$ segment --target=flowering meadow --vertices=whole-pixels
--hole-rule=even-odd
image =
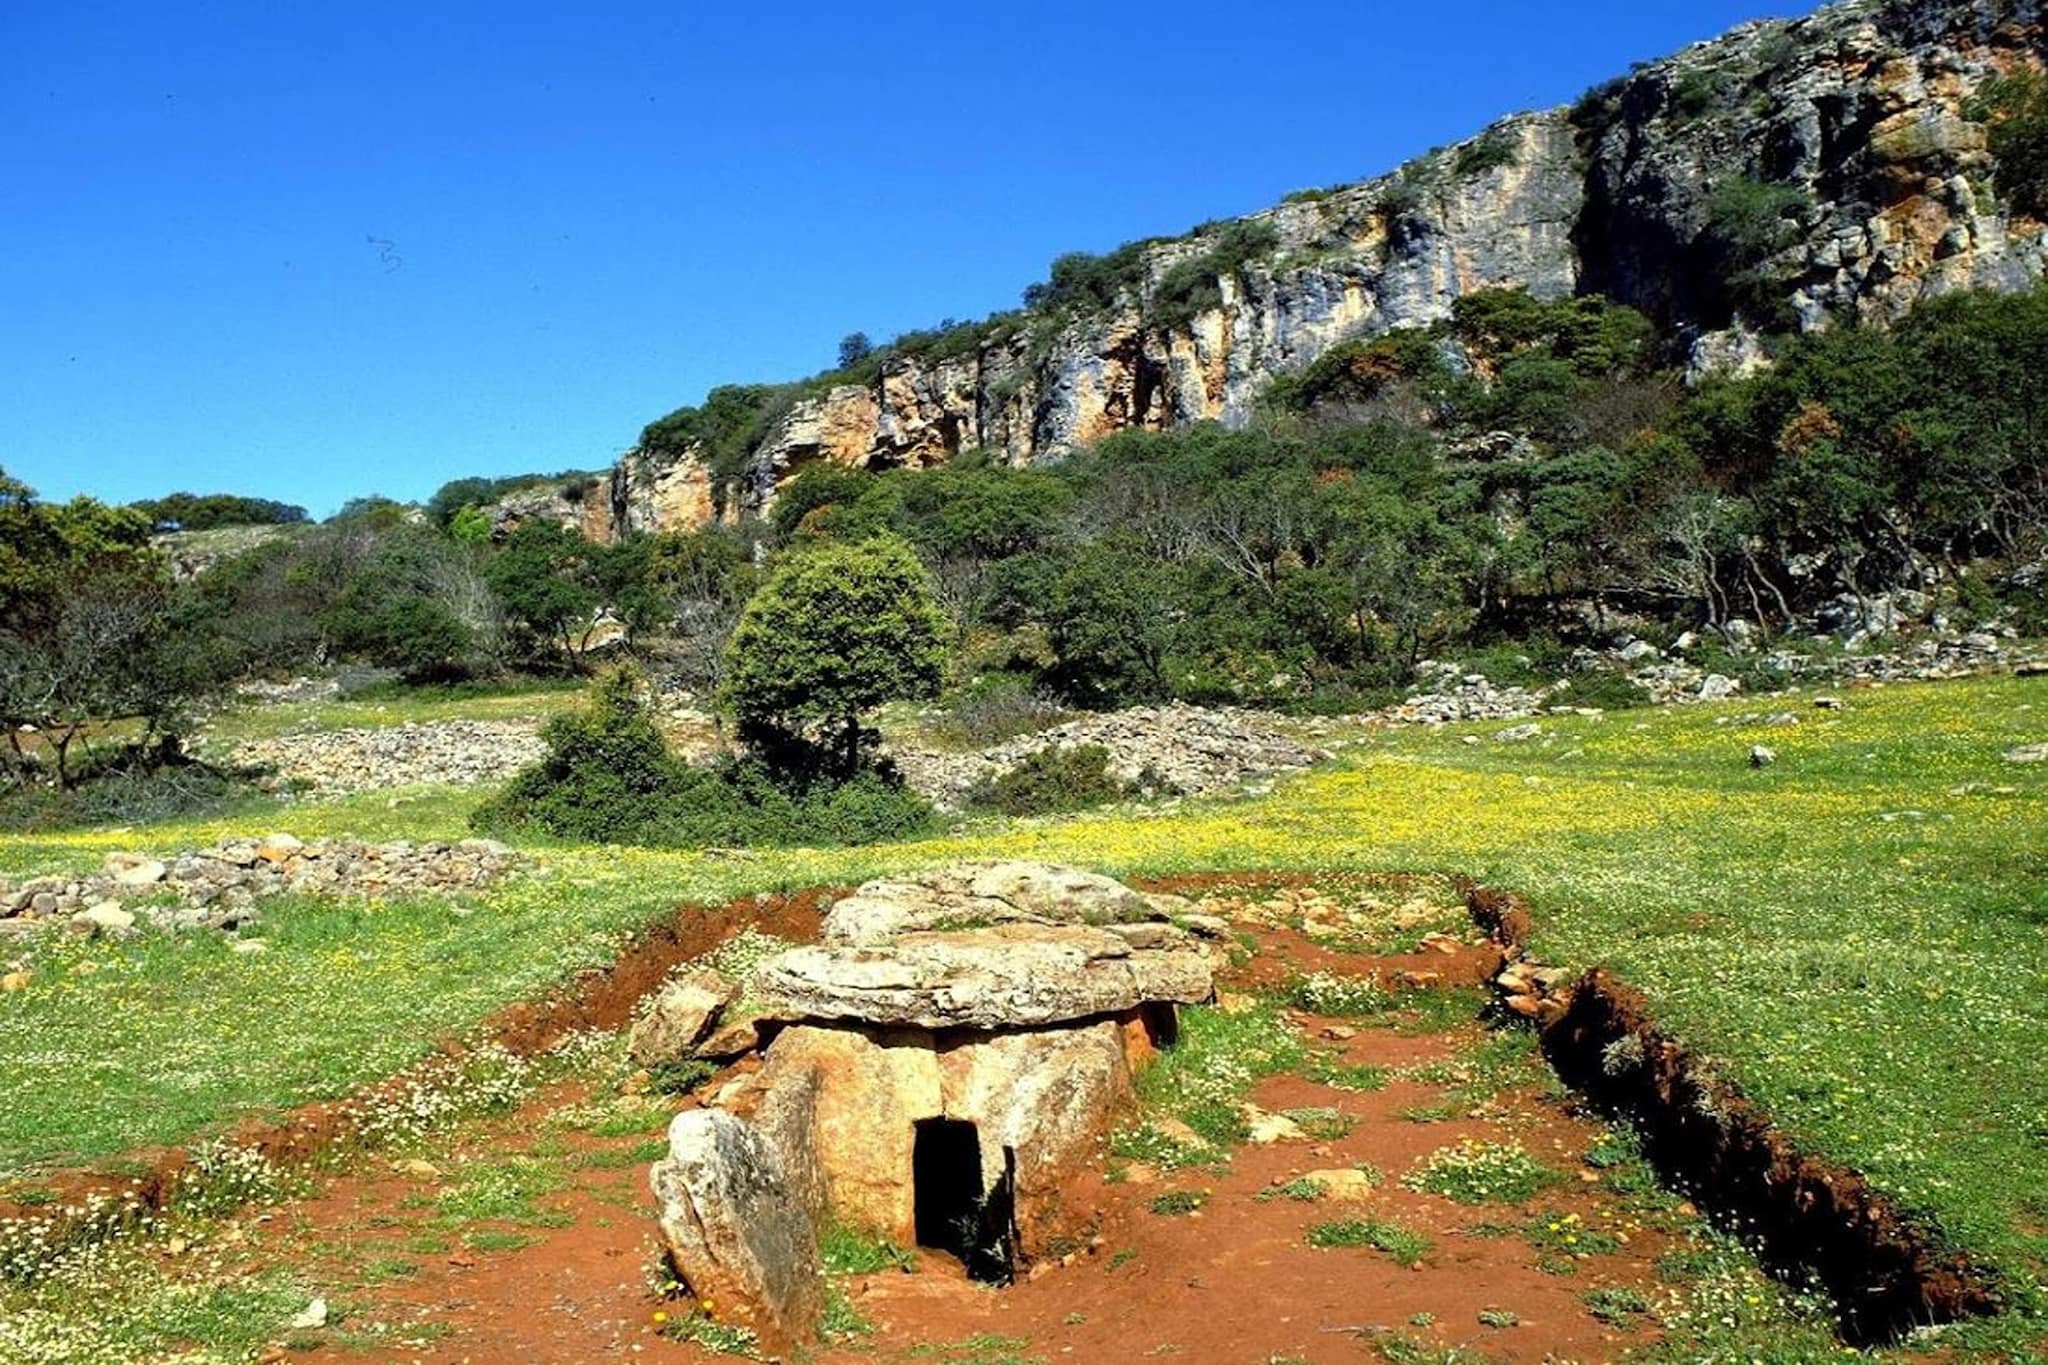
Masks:
[[[1850,691],[1837,711],[1798,696],[1542,720],[1536,739],[1505,743],[1496,725],[1353,732],[1332,762],[1253,800],[1125,807],[1064,819],[969,822],[947,837],[891,847],[728,856],[532,845],[532,873],[465,901],[272,904],[264,918],[265,952],[240,955],[209,935],[116,943],[56,936],[5,949],[30,981],[0,998],[0,1179],[19,1192],[53,1167],[110,1163],[133,1148],[205,1137],[246,1116],[351,1091],[400,1070],[498,1008],[613,956],[633,929],[673,908],[972,856],[1017,856],[1077,862],[1121,875],[1260,868],[1461,872],[1526,895],[1537,913],[1536,950],[1558,964],[1608,964],[1648,993],[1660,1017],[1816,1151],[1860,1168],[1953,1243],[1989,1259],[2021,1297],[2048,1276],[2048,1067],[2048,764],[2007,762],[2004,751],[2048,739],[2048,680],[2009,678]],[[169,850],[281,827],[305,837],[456,838],[481,792],[419,789],[265,809],[238,819],[0,843],[0,871],[93,867],[113,849]],[[1751,767],[1754,744],[1775,750],[1774,764]]]

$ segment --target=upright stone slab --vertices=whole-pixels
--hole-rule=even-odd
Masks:
[[[815,1342],[824,1301],[823,1274],[809,1212],[786,1178],[776,1151],[749,1124],[723,1111],[706,1109],[681,1112],[669,1126],[669,1157],[653,1166],[649,1182],[659,1206],[659,1222],[675,1269],[699,1300],[713,1304],[717,1320],[753,1329],[765,1350],[779,1353]]]

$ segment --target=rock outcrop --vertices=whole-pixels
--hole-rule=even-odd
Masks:
[[[1844,319],[1890,319],[1927,296],[1966,287],[2021,288],[2043,274],[2044,229],[1994,192],[1986,126],[1970,98],[1989,78],[2043,64],[2042,0],[1847,0],[1804,19],[1750,24],[1639,69],[1568,109],[1521,115],[1373,181],[1305,195],[1241,221],[1142,246],[1112,306],[1028,308],[943,346],[899,351],[865,382],[803,385],[780,399],[736,472],[693,447],[636,450],[554,517],[608,538],[761,512],[796,471],[816,461],[873,468],[928,467],[972,447],[1013,463],[1053,458],[1118,430],[1248,420],[1265,386],[1346,341],[1442,320],[1461,294],[1519,285],[1544,298],[1594,291],[1647,311],[1692,343],[1695,367],[1748,366],[1761,355],[1744,313],[1781,312],[1805,329]],[[1742,185],[1765,186],[1781,209],[1770,239],[1740,260],[1715,221],[1717,202]],[[1269,245],[1204,277],[1213,286],[1193,309],[1157,306],[1170,272],[1203,274],[1219,242],[1248,223]],[[1762,282],[1738,299],[1730,281]]]

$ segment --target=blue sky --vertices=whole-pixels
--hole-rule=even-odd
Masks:
[[[1052,257],[1261,208],[1293,188],[1365,178],[1512,110],[1567,102],[1588,85],[1746,19],[1798,10],[1798,0],[1427,5],[1362,3],[933,5],[476,4],[36,3],[0,4],[0,466],[55,498],[82,491],[121,501],[185,488],[283,498],[325,513],[359,493],[420,499],[450,477],[606,465],[648,421],[724,382],[794,377],[826,367],[845,332],[892,333],[1009,306]]]

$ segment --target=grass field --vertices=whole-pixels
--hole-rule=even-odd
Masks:
[[[2004,762],[2004,749],[2048,738],[2048,680],[2001,679],[1851,692],[1839,713],[1791,699],[1546,720],[1537,741],[1496,743],[1497,725],[1365,734],[1334,763],[1255,801],[1118,810],[1059,821],[976,824],[951,837],[884,849],[771,852],[750,861],[620,850],[535,849],[548,876],[495,891],[462,916],[443,903],[274,907],[266,918],[267,954],[237,958],[215,942],[51,943],[29,950],[32,985],[0,998],[0,1178],[30,1181],[50,1165],[107,1161],[135,1146],[179,1140],[246,1114],[344,1092],[401,1066],[444,1034],[613,951],[619,935],[675,903],[859,877],[911,864],[990,854],[1069,860],[1124,874],[1218,868],[1458,870],[1526,894],[1538,912],[1537,950],[1558,963],[1610,963],[1651,996],[1663,1020],[1717,1061],[1811,1148],[1863,1169],[1954,1242],[1992,1260],[2022,1295],[2048,1278],[2048,991],[2048,765]],[[454,837],[477,794],[425,789],[262,813],[262,821],[305,836]],[[212,838],[232,825],[214,822],[0,843],[0,870],[92,865],[111,848],[171,848]],[[1778,751],[1775,765],[1751,769],[1748,748],[1761,741]],[[1766,726],[1764,713],[1796,711],[1798,726]]]

